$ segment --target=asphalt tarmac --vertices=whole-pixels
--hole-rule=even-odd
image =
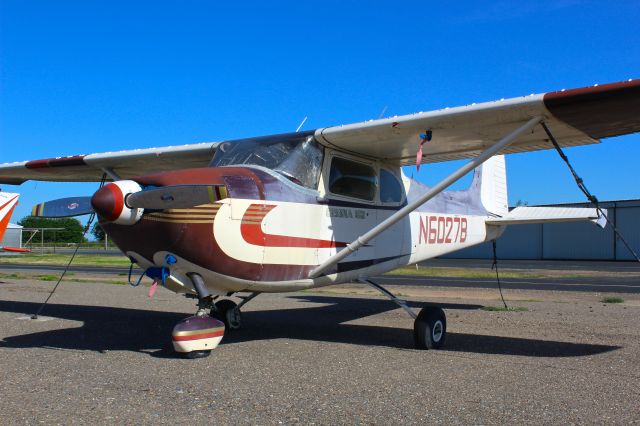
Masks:
[[[207,359],[189,360],[176,357],[168,341],[173,324],[194,312],[194,303],[161,288],[151,300],[144,289],[112,284],[63,282],[38,321],[25,319],[39,307],[54,283],[3,277],[0,287],[0,407],[3,424],[202,424],[615,424],[640,422],[640,296],[625,293],[623,304],[601,304],[597,293],[511,290],[508,303],[529,309],[523,312],[490,312],[480,308],[498,304],[493,290],[399,287],[394,288],[408,296],[416,310],[428,301],[446,308],[449,335],[444,350],[422,352],[412,348],[412,320],[387,299],[363,294],[354,286],[326,288],[337,293],[307,292],[259,296],[243,309],[243,329],[226,335],[225,340]]]

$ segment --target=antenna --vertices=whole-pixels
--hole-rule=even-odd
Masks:
[[[382,119],[384,115],[387,110],[388,106],[385,106],[382,110],[378,118],[378,119]]]
[[[306,115],[304,118],[297,128],[295,132],[297,133],[302,127],[306,121],[308,117]]]

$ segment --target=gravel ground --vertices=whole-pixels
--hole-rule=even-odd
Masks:
[[[579,293],[510,291],[511,303],[528,308],[527,312],[487,312],[479,307],[498,304],[495,292],[479,290],[393,288],[398,292],[434,302],[446,308],[449,331],[446,349],[437,351],[412,350],[412,320],[388,300],[362,292],[359,286],[346,286],[327,292],[259,296],[244,308],[244,328],[232,334],[207,358],[193,361],[174,357],[168,340],[174,323],[194,312],[194,302],[160,289],[153,300],[148,298],[144,289],[112,284],[64,282],[43,314],[53,319],[38,322],[18,318],[35,311],[54,283],[5,278],[0,286],[0,410],[3,424],[78,424],[87,423],[144,424],[207,423],[224,424],[377,424],[434,423],[441,424],[640,423],[640,297],[628,295],[624,304],[601,304],[599,294]]]

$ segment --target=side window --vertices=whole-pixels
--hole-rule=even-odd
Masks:
[[[376,172],[373,168],[365,164],[348,160],[342,158],[334,157],[332,160],[329,177],[329,191],[334,194],[366,200],[373,201],[376,193]]]
[[[392,173],[387,170],[380,168],[380,201],[383,203],[390,203],[397,202],[399,203],[402,199],[402,193],[403,193],[401,184],[396,177]]]

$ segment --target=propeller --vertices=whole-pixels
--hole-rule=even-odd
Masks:
[[[140,218],[144,210],[162,210],[191,207],[215,202],[228,197],[228,193],[225,185],[182,185],[142,188],[136,182],[127,180],[110,183],[102,187],[91,197],[72,197],[53,200],[36,205],[32,209],[32,216],[54,218],[69,217],[90,214],[95,211],[102,219],[121,224],[135,224]]]
[[[93,210],[91,203],[91,197],[85,197],[71,197],[58,199],[41,203],[32,207],[32,216],[38,217],[57,218],[70,217],[91,214]]]
[[[187,208],[204,204],[213,203],[217,201],[228,197],[227,191],[225,185],[175,185],[149,189],[128,194],[125,198],[125,204],[131,208],[140,208],[156,210],[161,210],[181,208]]]

